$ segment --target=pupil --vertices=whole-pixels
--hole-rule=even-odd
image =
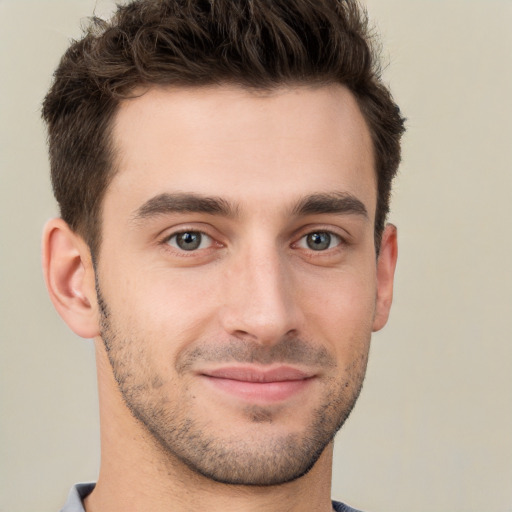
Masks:
[[[316,251],[323,250],[327,249],[330,245],[331,240],[331,236],[327,233],[323,232],[324,233],[313,233],[307,236],[307,241],[308,247]]]
[[[190,232],[186,232],[178,235],[177,238],[177,244],[181,249],[186,250],[192,250],[197,249],[200,245],[201,241],[201,237],[200,233]]]

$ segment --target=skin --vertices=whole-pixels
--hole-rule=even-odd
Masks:
[[[347,417],[360,391],[366,367],[371,334],[385,325],[390,307],[397,252],[395,227],[386,226],[378,259],[375,253],[373,229],[376,204],[376,182],[370,135],[353,95],[342,86],[333,86],[282,88],[270,93],[257,93],[230,86],[195,89],[154,89],[121,104],[113,131],[118,171],[104,196],[101,248],[94,267],[86,244],[59,219],[51,220],[45,230],[43,254],[46,280],[53,301],[62,317],[81,336],[95,338],[99,385],[102,445],[102,463],[97,487],[86,500],[87,512],[125,510],[186,511],[193,505],[211,510],[329,511],[333,435]],[[199,247],[184,251],[179,232],[202,238]],[[283,384],[282,373],[291,370],[296,376]],[[237,373],[237,379],[225,378],[225,369]],[[281,377],[267,377],[274,369]]]

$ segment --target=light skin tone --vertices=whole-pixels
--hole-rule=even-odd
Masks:
[[[43,249],[45,276],[52,300],[62,317],[78,335],[95,340],[100,400],[102,459],[98,484],[85,503],[87,511],[190,511],[191,507],[216,511],[329,511],[333,436],[349,413],[359,393],[366,367],[371,333],[385,326],[391,303],[397,251],[395,227],[386,226],[378,258],[374,246],[376,183],[370,135],[353,95],[340,85],[280,88],[267,94],[226,86],[202,88],[155,88],[121,104],[113,131],[117,172],[103,199],[101,247],[94,266],[86,243],[60,219],[50,220],[45,229]]]

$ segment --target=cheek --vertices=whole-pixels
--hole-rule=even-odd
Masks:
[[[113,290],[115,297],[111,302],[115,303],[116,309],[123,316],[125,328],[141,334],[156,344],[167,344],[173,346],[186,343],[198,337],[200,333],[205,334],[205,327],[215,315],[215,308],[219,301],[217,296],[219,288],[213,275],[207,275],[203,272],[166,269],[149,269],[145,272],[134,273],[133,277],[120,281],[118,288]]]
[[[300,295],[305,319],[305,327],[309,335],[314,339],[320,337],[327,341],[335,352],[352,351],[359,351],[361,346],[366,347],[372,331],[373,320],[375,312],[376,286],[375,273],[370,266],[366,272],[346,271],[341,271],[329,274],[329,279],[308,283],[304,281],[304,286]]]

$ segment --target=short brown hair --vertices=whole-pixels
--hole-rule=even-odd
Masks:
[[[381,81],[378,57],[372,46],[366,13],[355,0],[136,0],[119,7],[110,22],[93,18],[82,39],[71,44],[54,74],[54,82],[44,101],[43,117],[48,126],[52,183],[62,218],[85,239],[94,255],[99,248],[101,232],[101,208],[103,196],[114,174],[114,149],[111,140],[112,124],[119,102],[140,86],[163,85],[197,86],[229,83],[256,89],[270,89],[289,84],[344,84],[354,94],[368,125],[373,141],[378,189],[375,234],[377,251],[389,208],[391,184],[400,160],[400,139],[404,129],[404,120],[389,91]]]

